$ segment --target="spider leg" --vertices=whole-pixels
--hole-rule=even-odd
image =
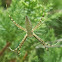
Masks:
[[[22,30],[26,31],[26,29],[19,25],[14,21],[10,15],[9,15],[9,19],[10,17],[11,21],[13,21],[13,22],[16,26]],[[6,3],[6,8],[8,8],[7,4]],[[9,12],[7,13],[9,14]],[[8,10],[7,9],[7,11],[8,11]]]
[[[19,47],[18,55],[20,52],[20,50],[25,41],[27,37],[27,34],[26,34],[22,41],[16,49],[14,49],[14,50],[9,47],[9,48],[12,52],[16,52],[18,49]]]
[[[10,15],[9,16],[11,20],[12,22],[13,20],[13,22],[16,26],[22,30],[26,31],[26,29],[19,25],[12,19]]]
[[[41,24],[42,17],[39,22],[32,30],[33,31],[37,29]],[[44,17],[44,16],[45,15],[41,16]]]
[[[33,36],[38,40],[39,40],[39,42],[45,46],[46,50],[48,50],[47,46],[46,48],[46,43],[40,38],[35,34],[33,32]]]
[[[27,34],[26,34],[22,41],[19,45],[15,50],[16,52],[19,47],[18,55],[20,52],[21,48],[25,41],[27,37]]]

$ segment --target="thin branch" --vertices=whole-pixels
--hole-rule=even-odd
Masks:
[[[57,40],[54,42],[57,43],[62,42],[62,38]]]
[[[0,52],[0,56],[3,54],[10,45],[10,43],[8,41],[6,45]]]
[[[28,56],[28,53],[27,50],[23,58],[23,62],[24,62],[27,56]]]
[[[46,45],[47,48],[55,48],[62,47],[62,45],[57,45],[57,43],[61,42],[62,40],[60,40],[55,43],[56,44],[50,45],[51,44]],[[36,46],[36,48],[44,48],[46,47],[44,46],[38,45],[40,46]]]

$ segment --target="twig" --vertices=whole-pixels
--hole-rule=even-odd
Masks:
[[[56,45],[61,42],[62,42],[62,39],[59,39],[54,42],[56,44],[51,45],[48,43],[49,44],[45,46],[48,48],[53,48],[62,47],[62,45]],[[46,48],[44,46],[38,45],[40,46],[36,46],[36,48]]]
[[[55,48],[62,47],[62,45],[46,45],[47,48]],[[36,46],[36,48],[45,48],[45,46],[44,46],[38,45],[40,46]]]
[[[10,43],[8,41],[6,45],[0,52],[0,57],[10,45]]]
[[[28,56],[28,52],[26,52],[23,58],[23,62],[24,62],[27,56]]]

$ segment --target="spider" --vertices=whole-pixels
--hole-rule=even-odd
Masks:
[[[34,32],[41,25],[41,20],[42,20],[42,18],[44,17],[44,15],[42,17],[39,22],[33,29],[32,26],[31,22],[27,16],[25,17],[25,26],[26,26],[26,28],[24,28],[18,24],[13,20],[12,17],[9,15],[10,20],[19,28],[27,33],[26,34],[22,40],[18,47],[13,50],[10,48],[10,50],[15,52],[17,51],[18,55],[20,53],[21,48],[26,40],[27,38],[27,37],[32,37],[33,35],[42,44],[42,43],[46,50],[48,50],[48,48],[54,47],[55,48],[55,47],[62,47],[62,45],[55,45],[59,43],[59,41],[55,42],[55,44],[52,45],[50,44],[45,43],[42,39],[36,35]],[[19,49],[19,50],[18,49]],[[18,50],[18,51],[17,51]]]
[[[10,18],[12,22],[13,21],[13,22],[17,27],[26,32],[26,34],[17,48],[14,49],[13,51],[17,51],[18,50],[18,55],[20,53],[20,51],[23,44],[23,45],[27,37],[31,37],[34,36],[40,43],[44,45],[44,47],[48,50],[48,48],[46,47],[46,43],[39,37],[34,33],[34,30],[36,30],[41,25],[41,20],[42,20],[42,18],[40,20],[39,23],[34,28],[32,28],[32,25],[31,22],[27,16],[25,17],[25,26],[26,26],[26,28],[24,28],[18,24],[12,19],[12,17],[9,15]],[[44,17],[44,15],[42,17]],[[19,49],[19,50],[18,49]]]

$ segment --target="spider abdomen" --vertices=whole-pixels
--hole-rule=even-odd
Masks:
[[[30,21],[26,15],[26,21],[25,19],[26,23],[25,21],[26,26],[27,34],[30,38],[31,37],[33,36],[32,28],[32,25]]]

